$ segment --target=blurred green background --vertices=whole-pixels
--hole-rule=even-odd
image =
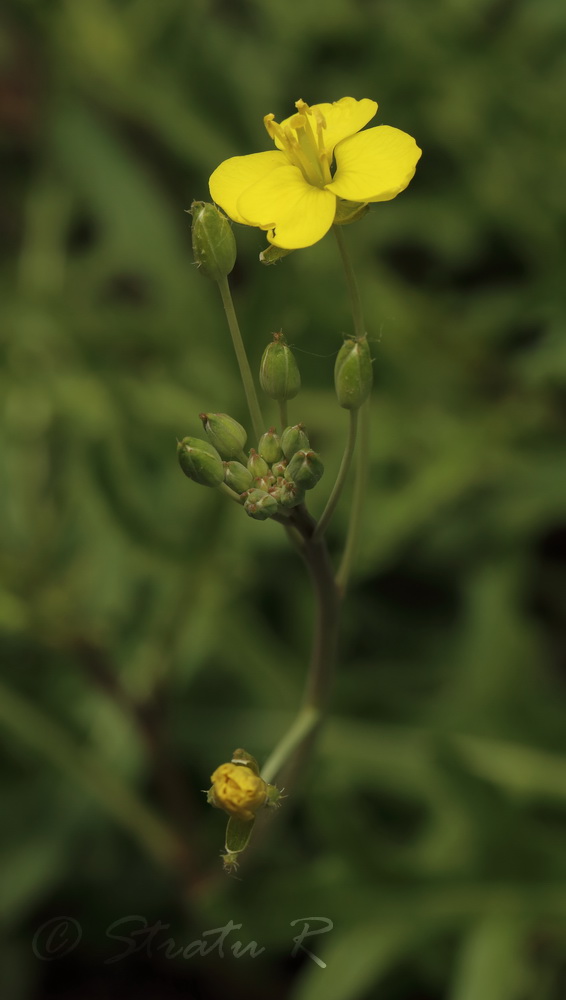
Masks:
[[[3,9],[0,49],[2,365],[0,677],[0,907],[2,1000],[203,998],[321,1000],[561,1000],[566,996],[566,537],[564,271],[566,141],[564,131],[566,11],[559,0],[300,0],[9,0]],[[216,287],[199,277],[191,261],[188,206],[207,195],[207,177],[224,157],[270,148],[261,117],[289,115],[295,100],[331,101],[347,95],[379,101],[379,119],[413,134],[425,153],[408,190],[344,232],[356,260],[375,361],[372,453],[363,542],[347,608],[332,713],[309,767],[237,880],[221,875],[223,816],[203,802],[210,772],[240,744],[264,760],[298,705],[309,647],[311,598],[302,568],[277,524],[249,522],[236,507],[185,480],[176,465],[175,439],[198,431],[201,409],[246,415]],[[328,468],[312,507],[320,511],[339,461],[347,424],[332,391],[333,357],[351,322],[336,249],[330,238],[267,269],[256,262],[264,241],[258,231],[235,226],[240,254],[231,284],[254,368],[272,331],[282,328],[297,352],[305,389],[291,407],[291,418],[304,420]],[[257,940],[262,956],[169,958],[162,946],[169,935],[181,947],[231,920],[242,925],[226,942]],[[309,942],[325,970],[304,953],[292,957],[293,920],[311,915],[332,920],[333,930]],[[338,555],[348,516],[343,502],[329,539]],[[132,914],[134,920],[116,942],[108,927]],[[159,920],[169,929],[131,936]]]

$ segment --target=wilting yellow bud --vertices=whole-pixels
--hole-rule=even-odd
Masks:
[[[230,763],[224,763],[217,768],[211,776],[212,786],[208,797],[211,804],[226,811],[230,816],[246,821],[252,820],[258,809],[266,804],[268,796],[268,787],[266,782],[247,765]]]

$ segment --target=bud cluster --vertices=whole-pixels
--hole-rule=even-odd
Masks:
[[[304,500],[306,491],[315,487],[323,474],[323,464],[317,453],[311,449],[304,425],[300,423],[286,428],[279,436],[273,426],[260,436],[257,449],[251,448],[246,456],[243,449],[246,442],[246,430],[228,414],[200,414],[208,440],[186,437],[178,445],[178,459],[183,472],[194,481],[204,486],[217,487],[224,484],[237,494],[247,514],[256,520],[265,520],[277,514],[284,514]]]

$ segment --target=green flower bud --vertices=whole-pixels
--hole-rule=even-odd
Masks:
[[[217,450],[222,458],[226,460],[240,460],[243,456],[243,448],[246,442],[247,434],[243,426],[228,414],[220,413],[201,413],[199,416],[203,423],[204,429],[210,442]]]
[[[324,470],[323,464],[319,456],[313,450],[300,450],[294,455],[289,464],[286,473],[286,478],[307,490],[315,487],[322,475]]]
[[[268,465],[264,458],[259,455],[255,449],[250,449],[249,457],[247,463],[247,467],[253,478],[265,476],[269,474],[270,470]]]
[[[296,452],[302,449],[307,449],[310,447],[304,424],[300,423],[299,424],[287,427],[281,436],[281,445],[285,458],[290,460]]]
[[[373,378],[372,361],[366,336],[359,339],[347,338],[339,351],[336,359],[334,375],[336,392],[340,406],[350,410],[358,409],[369,395],[372,387]]]
[[[252,475],[244,465],[237,461],[233,460],[222,463],[224,466],[224,482],[237,493],[242,493],[249,489],[252,485],[253,479]]]
[[[273,399],[281,401],[285,401],[295,397],[299,391],[301,383],[300,374],[293,353],[288,346],[282,333],[274,333],[272,343],[267,346],[263,354],[260,367],[260,384],[265,393]]]
[[[263,490],[267,492],[271,487],[275,485],[275,477],[270,473],[266,476],[256,477],[253,481],[253,488]]]
[[[191,204],[190,213],[193,217],[192,228],[192,240],[194,261],[203,274],[218,281],[226,277],[233,269],[236,258],[236,243],[229,221],[214,204],[196,201]]]
[[[279,437],[276,433],[275,428],[272,427],[262,435],[259,442],[258,449],[260,456],[270,465],[280,460],[283,454]]]
[[[207,441],[186,436],[177,446],[178,459],[182,470],[190,479],[204,486],[215,487],[219,486],[224,480],[224,469],[221,458],[216,449]]]
[[[269,490],[270,495],[273,496],[281,507],[288,508],[294,507],[303,502],[305,495],[305,489],[294,482],[288,480],[284,480]]]
[[[248,494],[244,504],[244,508],[247,514],[254,519],[263,520],[267,519],[277,513],[278,507],[276,500],[268,493],[259,489],[251,489]]]
[[[288,463],[287,459],[283,459],[273,464],[271,468],[272,473],[276,478],[284,476],[285,474]]]

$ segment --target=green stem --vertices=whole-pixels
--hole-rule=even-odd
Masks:
[[[360,338],[364,337],[366,333],[361,299],[358,286],[342,231],[341,227],[335,225],[333,229],[337,242],[344,270],[350,300],[355,336]]]
[[[369,434],[370,402],[368,399],[360,409],[359,436],[353,497],[345,547],[340,567],[336,576],[336,582],[342,594],[346,591],[357,546],[361,527],[361,517],[365,494],[369,453]],[[363,338],[366,334],[362,305],[358,286],[341,228],[334,225],[333,230],[338,244],[350,300],[355,337]]]
[[[279,410],[281,433],[282,433],[288,425],[288,415],[287,400],[279,400]]]
[[[54,722],[19,694],[0,683],[0,723],[13,735],[85,788],[113,818],[116,822],[129,831],[158,863],[176,866],[185,850],[176,835],[160,817],[153,813],[128,785],[120,779],[110,766],[104,766],[90,749],[82,747]]]
[[[258,441],[264,429],[262,416],[248,359],[239,326],[229,285],[227,276],[218,280],[218,284],[238,364],[249,411],[255,436]]]
[[[366,496],[367,466],[367,458],[369,451],[370,400],[366,400],[360,409],[358,451],[353,496],[347,535],[345,546],[340,566],[336,575],[336,582],[342,594],[346,592],[360,532],[362,521],[362,513]]]
[[[242,499],[240,495],[225,483],[221,483],[220,485],[216,487],[217,490],[230,498],[239,504],[242,504]]]
[[[343,455],[341,463],[335,483],[325,508],[320,518],[314,533],[315,540],[322,537],[334,512],[347,479],[356,443],[358,410],[349,410],[350,419],[348,440]]]
[[[340,594],[334,579],[334,574],[324,538],[315,538],[316,523],[303,505],[292,509],[292,523],[302,539],[301,552],[312,581],[316,604],[314,635],[310,663],[305,685],[302,705],[291,725],[274,749],[265,764],[261,774],[265,780],[272,781],[281,770],[293,760],[295,773],[302,757],[311,745],[311,738],[322,720],[330,690],[336,656],[340,605]]]

